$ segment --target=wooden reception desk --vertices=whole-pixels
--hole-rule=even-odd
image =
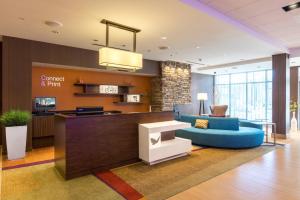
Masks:
[[[55,119],[55,165],[57,169],[66,180],[100,171],[133,163],[139,161],[138,136],[138,124],[174,120],[174,116],[173,112],[150,112],[148,113],[134,113],[103,115],[97,115],[81,116],[56,114]]]

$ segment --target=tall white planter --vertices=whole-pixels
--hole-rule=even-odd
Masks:
[[[297,124],[297,120],[295,116],[295,112],[292,112],[292,116],[293,114],[291,121],[291,132],[297,132],[298,129]]]
[[[23,158],[25,157],[26,147],[27,130],[27,126],[16,126],[12,127],[5,127],[6,133],[7,151],[9,160],[13,160]]]

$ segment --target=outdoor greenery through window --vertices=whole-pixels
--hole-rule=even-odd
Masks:
[[[215,85],[215,103],[218,105],[224,105],[224,104],[229,106],[227,113],[228,114],[233,117],[238,117],[242,119],[257,120],[272,120],[272,70],[263,70],[265,71],[260,71],[240,73],[223,75],[217,75]]]

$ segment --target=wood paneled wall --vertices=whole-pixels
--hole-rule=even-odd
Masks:
[[[2,56],[3,54],[2,77],[2,113],[11,109],[18,109],[27,110],[31,112],[32,108],[31,82],[32,80],[32,63],[34,62],[73,66],[92,68],[99,68],[98,63],[98,52],[96,51],[89,50],[46,43],[4,36],[2,37],[3,49]],[[136,72],[136,74],[146,74],[154,76],[159,75],[159,61],[144,60],[144,65],[143,69]],[[29,124],[27,149],[29,150],[32,148],[31,139],[32,135],[31,126]],[[5,149],[5,141],[4,134],[1,133],[4,147]]]
[[[1,78],[0,82],[1,80],[0,84],[1,82],[0,91],[0,113],[2,113],[2,42],[0,42],[0,80]],[[0,133],[2,133],[2,131],[4,128],[1,124],[0,126]],[[0,135],[0,144],[2,144],[2,138],[1,136],[3,135]]]
[[[2,78],[2,112],[6,112],[11,109],[15,109],[26,110],[31,112],[32,103],[31,102],[31,67],[30,41],[26,40],[19,40],[12,38],[7,37],[3,37],[3,55]],[[31,138],[32,137],[31,124],[28,124],[28,138]],[[27,142],[27,149],[30,150],[32,146],[32,140],[28,139]],[[5,134],[2,134],[2,138],[4,150],[5,152]]]
[[[30,50],[31,52],[31,58],[32,62],[55,64],[71,66],[75,66],[87,68],[102,69],[106,69],[99,65],[99,55],[98,51],[96,51],[66,46],[47,43],[34,41],[29,41],[31,46]],[[148,60],[143,59],[143,67],[141,70],[137,70],[134,74],[141,74],[154,76],[158,76],[160,71],[160,65],[158,61]],[[24,40],[22,39],[15,39],[16,40]]]
[[[273,55],[272,58],[273,80],[272,85],[273,89],[272,98],[272,116],[273,122],[277,123],[277,133],[282,134],[285,138],[289,131],[290,121],[289,105],[290,101],[290,77],[289,54],[279,54],[277,55]]]

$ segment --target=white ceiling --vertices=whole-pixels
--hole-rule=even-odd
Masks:
[[[281,49],[248,33],[243,31],[236,27],[212,16],[180,1],[176,0],[75,0],[28,0],[24,1],[16,0],[0,0],[0,35],[5,35],[53,43],[89,49],[96,50],[99,48],[92,45],[94,39],[98,39],[100,44],[105,44],[105,26],[98,22],[103,18],[138,28],[142,30],[138,35],[137,51],[143,53],[145,58],[156,60],[170,60],[199,62],[199,57],[206,66],[239,61],[243,59],[247,60],[252,59],[271,56],[273,54],[283,52]],[[221,0],[217,1],[206,1],[220,9],[224,9],[224,11],[237,10],[240,6],[246,5],[239,2],[250,3],[250,0],[239,1],[231,0]],[[123,31],[112,31],[113,46],[119,46],[125,43],[129,48],[132,37]],[[53,28],[49,27],[44,24],[44,20],[56,20],[63,23],[63,27],[55,29],[61,34],[55,34],[51,32]],[[250,21],[251,13],[253,11],[239,11],[238,14]],[[273,25],[281,29],[277,31],[268,26],[271,32],[274,31],[277,35],[282,29],[283,25]],[[158,46],[169,46],[171,49],[163,51],[158,49]],[[298,37],[290,33],[289,39]],[[166,36],[168,40],[162,40],[161,36]],[[261,18],[257,20],[261,23]],[[290,39],[286,44],[290,44]],[[222,4],[227,5],[222,7]],[[197,46],[201,48],[194,48]]]
[[[254,63],[248,64],[235,66],[218,68],[214,69],[202,70],[201,73],[206,74],[214,75],[227,74],[239,73],[246,72],[259,71],[263,70],[267,70],[272,69],[272,62],[270,61],[264,61],[266,62]]]
[[[202,68],[195,69],[197,70],[197,73],[213,75],[224,74],[228,74],[246,72],[256,71],[272,69],[272,63],[271,58],[262,58],[260,59],[256,59],[249,61],[243,61],[221,65]]]
[[[257,71],[264,70],[268,70],[272,69],[272,63],[271,58],[264,58],[260,59],[256,59],[249,61],[243,61],[216,66],[196,68],[192,69],[195,70],[195,73],[199,73],[212,75],[219,74],[228,74],[246,72]],[[294,58],[290,58],[290,67],[299,67],[300,65],[300,57],[292,57]]]
[[[296,0],[197,0],[221,12],[226,15],[235,19],[251,28],[256,31],[264,34],[276,40],[284,45],[289,48],[300,47],[300,9],[293,10],[289,12],[283,12],[282,7],[292,4],[298,1]]]

